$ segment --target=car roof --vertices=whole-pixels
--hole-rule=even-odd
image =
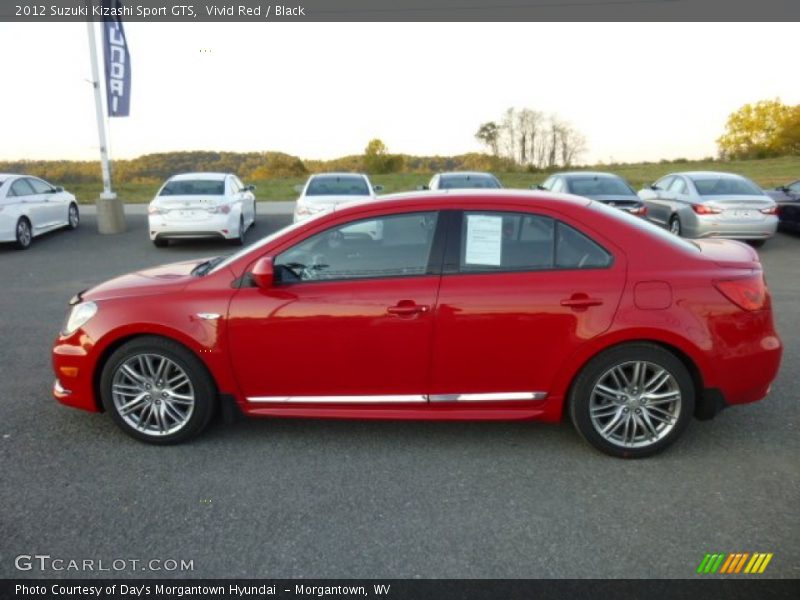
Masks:
[[[487,172],[471,171],[451,171],[447,172],[436,173],[441,177],[448,176],[465,176],[472,177],[470,176],[489,177],[496,177],[491,173]]]
[[[183,173],[174,175],[168,179],[177,181],[184,180],[221,180],[230,175],[232,173],[212,172],[193,172],[189,173]]]
[[[405,192],[386,195],[374,200],[349,202],[337,208],[337,212],[352,209],[386,208],[385,209],[401,208],[406,204],[413,202],[418,207],[424,210],[427,205],[432,209],[447,209],[449,204],[458,205],[459,201],[473,201],[487,200],[501,202],[536,201],[537,206],[558,208],[567,203],[577,206],[588,206],[593,200],[570,194],[554,193],[535,190],[483,189],[455,189],[453,190],[443,190],[412,192]]]
[[[681,172],[671,173],[670,175],[674,176],[679,175],[691,177],[708,177],[731,178],[743,178],[743,176],[734,173],[711,171],[687,171],[685,172]]]
[[[312,178],[322,176],[332,177],[353,176],[366,177],[366,174],[362,173],[354,172],[321,172],[319,173],[314,173],[309,176]]]
[[[552,176],[575,177],[595,177],[599,178],[601,177],[622,179],[621,176],[614,173],[607,172],[593,171],[566,171],[564,172],[557,172],[552,174]]]

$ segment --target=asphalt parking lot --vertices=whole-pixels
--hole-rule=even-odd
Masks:
[[[93,572],[17,572],[13,560],[19,554],[46,554],[68,560],[162,559],[193,560],[194,570],[186,573],[120,571],[119,576],[432,578],[691,577],[706,552],[774,552],[766,577],[800,578],[800,393],[800,235],[780,234],[760,249],[785,350],[782,370],[767,401],[726,411],[710,422],[693,422],[680,441],[663,455],[640,461],[623,461],[602,455],[585,444],[568,424],[376,422],[305,420],[248,420],[216,426],[191,443],[163,449],[136,442],[115,428],[110,418],[63,407],[51,398],[50,348],[74,293],[112,276],[146,266],[231,251],[230,247],[212,243],[187,243],[157,250],[147,239],[145,215],[129,215],[126,234],[99,236],[94,217],[86,214],[77,232],[60,232],[36,239],[28,252],[0,246],[0,382],[0,577],[93,576]],[[264,215],[247,238],[251,242],[289,221],[289,215]]]

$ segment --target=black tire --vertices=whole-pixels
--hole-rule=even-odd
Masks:
[[[656,454],[664,450],[678,438],[687,426],[694,412],[696,390],[694,382],[688,370],[681,360],[664,348],[651,343],[631,343],[612,348],[596,356],[587,363],[574,381],[568,399],[570,417],[576,429],[587,442],[604,453],[621,458],[640,458]],[[655,383],[660,379],[658,368],[669,374],[669,378],[646,394],[634,387],[627,389],[633,393],[609,397],[606,393],[610,386],[609,381],[622,381],[615,370],[621,368],[627,384],[639,374],[640,385],[645,389],[649,371]],[[624,425],[623,440],[627,440],[630,423],[632,428],[630,444],[613,439],[620,427]],[[676,394],[678,399],[671,404],[667,398]],[[659,392],[664,398],[651,397]],[[637,363],[641,365],[640,371],[634,370]],[[611,428],[606,434],[600,431]],[[645,421],[652,427],[649,431]]]
[[[677,215],[673,215],[669,222],[669,228],[670,232],[680,237],[682,234],[682,225],[680,219]]]
[[[168,246],[169,242],[169,240],[161,238],[155,238],[153,241],[154,246],[158,248],[163,248]]]
[[[254,198],[253,205],[253,221],[251,225],[251,229],[256,227],[257,217],[257,202]]]
[[[240,246],[244,245],[245,230],[244,225],[244,221],[243,216],[240,216],[238,237],[230,239],[230,243],[235,246]]]
[[[79,225],[80,221],[80,213],[78,207],[76,203],[70,203],[68,210],[68,229],[73,230],[77,229]]]
[[[103,367],[100,382],[100,391],[103,406],[118,426],[126,433],[137,440],[159,445],[165,445],[183,442],[197,435],[205,429],[214,413],[217,403],[216,385],[203,364],[193,353],[183,346],[169,339],[152,336],[143,336],[125,343],[110,356]],[[119,405],[134,404],[129,399],[112,390],[116,380],[123,389],[139,386],[123,369],[123,365],[135,365],[138,357],[149,356],[152,363],[157,365],[160,357],[176,367],[165,369],[164,382],[152,377],[146,392],[142,381],[140,389],[123,393],[130,395],[146,393],[136,406],[142,409],[142,413],[134,414],[138,409],[129,411],[129,417],[121,414]],[[188,383],[169,388],[170,373],[187,379]],[[184,397],[177,405],[179,394],[171,390],[182,390],[181,394],[193,397],[190,405]],[[171,418],[173,422],[174,431],[166,430]],[[154,429],[163,423],[165,427],[159,432]],[[174,414],[183,417],[183,421],[172,418]],[[128,384],[120,383],[125,378],[130,380]],[[154,428],[150,431],[151,422]],[[133,423],[138,422],[139,428]]]
[[[755,248],[759,248],[763,247],[767,240],[761,239],[757,240],[749,240],[748,242],[751,246]]]
[[[21,217],[18,221],[15,227],[15,247],[20,250],[25,250],[29,248],[31,244],[33,236],[31,225],[29,220],[25,217]]]

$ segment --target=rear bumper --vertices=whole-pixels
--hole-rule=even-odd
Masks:
[[[692,212],[682,224],[684,236],[692,238],[718,238],[752,240],[767,239],[773,236],[777,230],[778,220],[776,216],[765,216],[761,219],[749,221],[735,220],[714,215],[702,216],[696,215]]]
[[[239,219],[238,211],[220,215],[210,214],[204,218],[179,221],[159,215],[150,215],[148,219],[148,229],[150,240],[163,239],[201,239],[205,238],[228,239],[238,237]]]

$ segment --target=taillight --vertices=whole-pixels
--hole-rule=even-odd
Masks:
[[[215,206],[208,208],[208,212],[213,214],[214,213],[229,214],[232,207],[228,204],[220,204]]]
[[[759,310],[766,307],[768,297],[766,285],[762,273],[743,278],[726,280],[717,280],[713,282],[714,286],[727,298],[732,302],[744,310],[753,311]]]
[[[166,211],[158,207],[151,204],[151,205],[148,206],[148,214],[151,215],[157,215],[164,214],[167,212]]]
[[[778,214],[778,207],[776,206],[771,206],[760,210],[761,213],[767,215],[774,215]]]
[[[692,208],[696,214],[701,215],[720,214],[722,211],[719,209],[711,207],[706,205],[700,204],[693,204]]]

